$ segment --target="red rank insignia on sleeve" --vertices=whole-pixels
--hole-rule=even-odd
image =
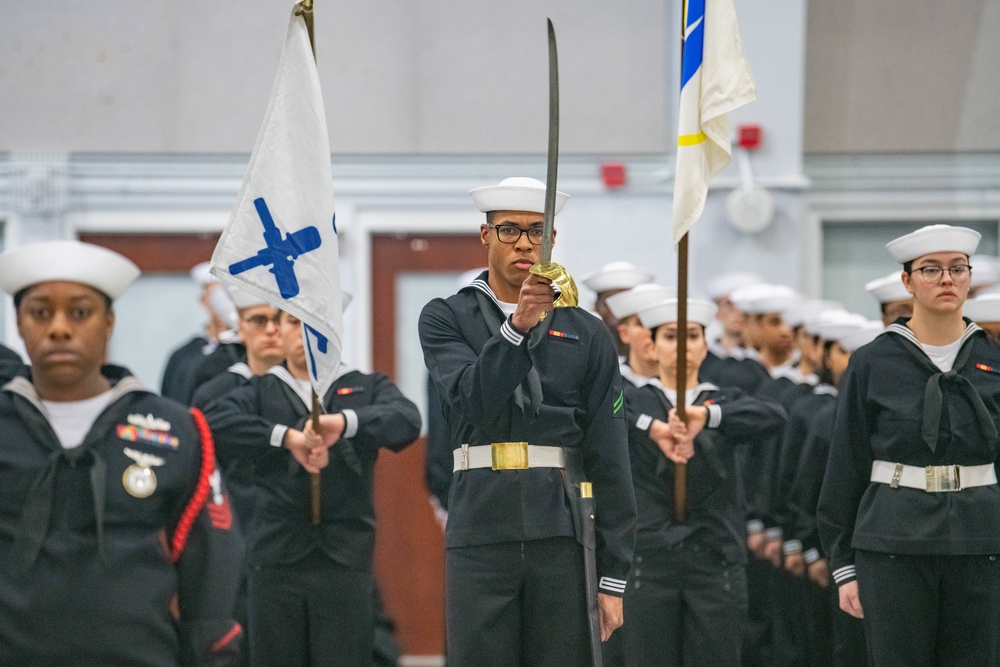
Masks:
[[[232,512],[229,497],[222,489],[221,482],[221,476],[218,470],[215,470],[210,477],[211,496],[205,506],[206,506],[212,526],[217,529],[224,530],[230,530],[232,523]]]
[[[232,523],[232,513],[228,495],[224,495],[222,504],[218,504],[211,502],[207,503],[207,506],[211,522],[213,527],[222,530],[230,530]]]

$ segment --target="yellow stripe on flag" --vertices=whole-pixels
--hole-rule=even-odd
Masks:
[[[695,134],[680,135],[678,138],[678,146],[691,146],[700,144],[707,140],[707,135],[703,132],[699,132]]]
[[[731,157],[731,144],[728,120],[729,113],[756,98],[756,92],[739,36],[732,0],[704,0],[704,15],[685,17],[685,34],[689,37],[697,31],[699,21],[703,32],[702,56],[699,65],[689,76],[680,93],[678,115],[678,145],[674,180],[673,229],[674,243],[678,243],[703,213],[710,179],[729,164]],[[684,52],[685,57],[695,55]]]

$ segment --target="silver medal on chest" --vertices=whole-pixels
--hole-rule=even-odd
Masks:
[[[157,485],[157,479],[152,467],[165,465],[164,459],[156,456],[128,448],[124,448],[124,454],[136,462],[126,468],[123,474],[123,484],[126,491],[135,498],[147,498],[155,492]]]

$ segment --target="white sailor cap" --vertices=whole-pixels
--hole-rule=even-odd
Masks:
[[[1000,258],[985,255],[975,255],[970,257],[970,264],[973,268],[971,274],[970,289],[979,289],[993,285],[1000,280]]]
[[[232,285],[226,284],[225,291],[234,306],[238,310],[264,305],[272,305],[267,301],[253,294]],[[353,295],[345,290],[341,290],[342,306],[342,311],[346,309],[353,299]]]
[[[714,300],[719,300],[729,295],[734,291],[739,288],[764,282],[757,274],[746,272],[731,272],[719,275],[709,281],[706,287],[706,291],[709,297]]]
[[[837,341],[845,350],[852,353],[862,346],[871,342],[886,330],[881,321],[867,321],[864,325],[849,331],[840,336]]]
[[[992,293],[980,295],[974,298],[966,300],[963,305],[963,315],[976,323],[996,322],[1000,322],[1000,294]]]
[[[500,210],[511,211],[525,211],[539,213],[545,213],[545,184],[535,178],[521,177],[506,178],[498,185],[479,187],[468,192],[481,212],[488,212]],[[558,214],[570,196],[557,190],[555,200],[555,214]]]
[[[211,266],[211,261],[206,261],[198,264],[191,268],[189,273],[192,280],[202,287],[210,283],[218,281],[218,278],[210,272]]]
[[[809,321],[806,326],[806,331],[827,341],[838,340],[844,335],[849,332],[862,327],[867,324],[869,320],[863,316],[843,310],[831,310],[822,313],[814,319]]]
[[[13,248],[0,254],[0,289],[13,295],[30,286],[49,281],[69,281],[87,285],[114,299],[124,292],[140,275],[140,269],[130,260],[118,253],[103,247],[73,240],[34,243]]]
[[[783,318],[784,322],[793,328],[803,325],[809,320],[828,310],[843,310],[843,305],[834,301],[814,299],[808,299],[792,306],[783,312]]]
[[[981,238],[980,234],[974,230],[964,227],[960,227],[943,224],[936,224],[923,227],[915,231],[895,239],[886,244],[887,249],[894,260],[902,264],[916,259],[927,254],[939,252],[959,252],[970,256],[974,254]]]
[[[802,301],[802,297],[789,286],[761,283],[740,288],[731,293],[729,298],[737,309],[750,314],[762,314],[776,312],[782,313]]]
[[[606,264],[599,270],[585,274],[580,278],[580,282],[594,292],[598,293],[618,289],[629,289],[638,285],[651,282],[654,278],[653,274],[638,268],[628,262],[622,261],[617,261]]]
[[[679,299],[671,298],[649,305],[637,312],[640,321],[644,327],[651,329],[661,325],[678,321],[678,307]],[[706,327],[713,321],[718,307],[710,301],[690,298],[687,301],[687,319],[689,323],[696,323]]]
[[[616,319],[621,320],[635,314],[644,307],[677,296],[677,290],[673,287],[667,287],[652,283],[645,283],[608,297],[606,302],[610,311]]]
[[[865,290],[871,294],[880,304],[883,304],[911,299],[912,295],[908,292],[903,284],[901,276],[903,271],[899,270],[891,273],[883,277],[872,280],[865,284]]]
[[[225,288],[230,299],[237,310],[263,305],[268,305],[267,301],[255,295],[231,285],[227,284]]]

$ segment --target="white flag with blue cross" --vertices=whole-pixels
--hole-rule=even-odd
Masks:
[[[678,243],[703,213],[710,179],[728,165],[731,159],[731,140],[729,130],[728,113],[756,99],[756,90],[742,47],[732,0],[687,0],[684,4],[684,30],[677,156],[673,202],[674,244]]]
[[[312,385],[321,398],[332,384],[340,367],[343,332],[338,243],[333,195],[328,130],[318,75],[305,23],[293,8],[277,74],[263,123],[235,206],[212,257],[212,273],[228,283],[257,296],[303,321],[303,339]]]

